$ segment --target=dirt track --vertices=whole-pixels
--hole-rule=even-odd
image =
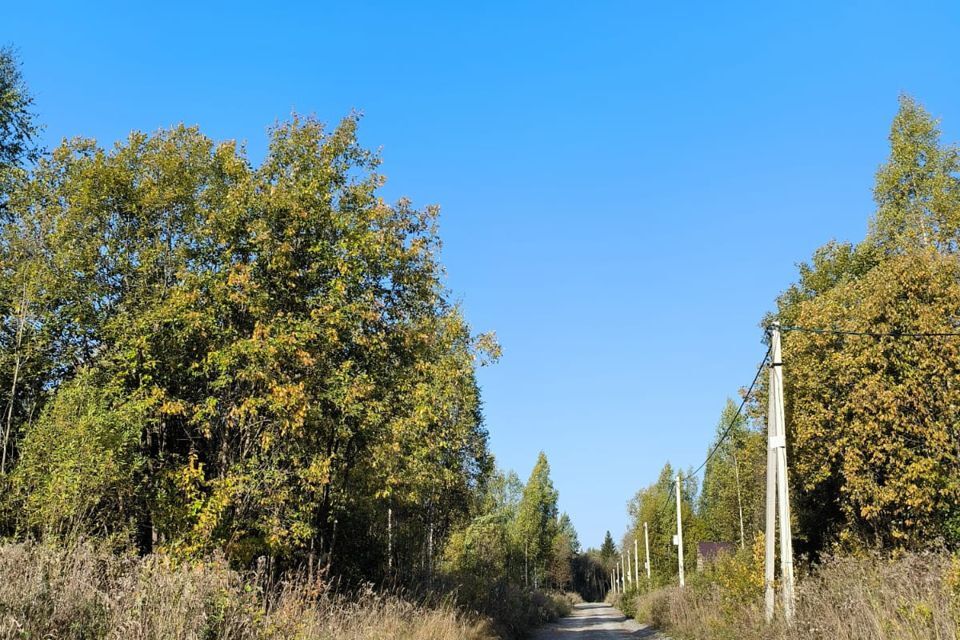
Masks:
[[[543,628],[534,636],[534,640],[612,640],[627,639],[670,640],[650,627],[627,619],[620,611],[607,604],[601,603],[577,604],[570,616]]]

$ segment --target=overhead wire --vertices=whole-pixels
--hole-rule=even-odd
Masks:
[[[759,365],[755,375],[750,385],[745,393],[737,410],[718,440],[709,452],[705,460],[691,473],[686,475],[689,478],[695,477],[706,465],[715,454],[734,428],[746,404],[750,398],[771,353],[771,347],[768,348]]]
[[[804,333],[870,337],[879,338],[883,337],[902,338],[947,337],[960,337],[960,332],[905,332],[895,331],[885,332],[854,330],[847,330],[832,328],[804,327],[803,326],[781,326],[781,332],[797,332]]]
[[[951,338],[960,337],[960,331],[928,332],[887,331],[847,330],[835,328],[810,327],[795,325],[785,325],[780,327],[782,333],[790,332],[829,335],[854,336],[877,338]],[[744,394],[736,412],[704,460],[693,472],[686,474],[679,471],[677,477],[672,479],[671,486],[679,480],[695,477],[702,471],[728,437],[736,425],[760,378],[762,372],[770,356],[772,347],[768,347],[758,367],[755,375],[750,385]],[[654,511],[655,515],[659,521],[663,509],[671,504],[674,498],[674,491],[669,491],[659,502]]]
[[[755,388],[766,363],[770,356],[771,348],[769,346],[758,367],[754,377],[743,397],[741,402],[735,414],[726,427],[717,442],[712,448],[703,462],[692,473],[686,474],[678,471],[678,475],[681,479],[694,477],[703,469],[732,431],[741,415]],[[664,509],[674,501],[674,490],[669,490],[666,495],[662,496],[654,510],[654,515],[658,522]],[[677,481],[676,477],[671,479],[670,489]]]

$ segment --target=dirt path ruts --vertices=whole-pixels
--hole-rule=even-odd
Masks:
[[[612,640],[627,639],[670,640],[665,636],[660,634],[654,629],[628,619],[618,610],[607,604],[601,603],[585,603],[575,605],[570,616],[540,629],[534,636],[534,640]]]

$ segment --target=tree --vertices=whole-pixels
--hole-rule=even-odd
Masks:
[[[95,522],[101,533],[121,543],[131,534],[136,515],[130,507],[143,503],[143,460],[138,453],[141,425],[150,417],[143,411],[145,405],[111,387],[92,370],[85,370],[65,385],[45,408],[24,444],[17,480],[24,491],[24,509],[30,526],[46,533],[67,534],[84,529],[88,522]]]
[[[0,318],[0,357],[3,361],[0,376],[0,383],[6,392],[4,410],[0,417],[0,479],[6,474],[16,450],[17,433],[25,411],[32,411],[31,401],[17,402],[22,398],[33,398],[31,393],[22,393],[26,370],[31,364],[28,353],[33,345],[30,323],[32,316],[32,303],[36,295],[36,278],[29,275],[35,272],[36,229],[24,229],[22,236],[31,241],[17,244],[9,237],[0,238]],[[27,165],[39,158],[39,149],[34,143],[38,130],[32,111],[33,100],[22,77],[18,62],[10,48],[1,48],[0,53],[0,224],[10,224],[7,218],[10,198],[16,186],[23,183],[27,175]]]
[[[941,145],[939,125],[917,102],[908,96],[901,96],[899,109],[893,121],[889,138],[891,151],[889,160],[877,173],[874,194],[877,210],[871,226],[870,242],[878,246],[886,253],[898,253],[931,246],[939,251],[957,251],[960,231],[960,189],[957,184],[960,173],[960,151],[955,145],[947,146]]]
[[[33,99],[22,76],[18,61],[10,48],[0,48],[0,215],[5,215],[7,200],[14,183],[23,179],[27,163],[34,161],[38,158],[39,150],[34,141],[38,133],[38,129],[32,109]]]
[[[548,578],[554,586],[562,590],[567,590],[572,587],[574,574],[573,569],[574,558],[579,554],[580,546],[576,531],[568,514],[562,513],[559,517],[552,545],[548,570]]]
[[[523,549],[525,564],[525,579],[527,583],[539,584],[538,577],[544,574],[552,554],[554,537],[557,530],[557,503],[558,495],[552,484],[549,465],[545,453],[541,452],[525,486],[519,506],[514,535],[518,548]]]
[[[618,556],[618,551],[609,530],[605,534],[604,540],[599,550],[599,554],[604,563],[608,563],[609,562]]]
[[[699,535],[708,540],[741,542],[741,530],[744,544],[750,541],[754,532],[762,529],[764,504],[766,449],[763,435],[749,428],[747,415],[742,414],[736,418],[737,406],[732,400],[728,400],[719,420],[716,436],[708,451],[716,451],[706,464],[699,501],[697,513],[700,528]]]
[[[676,505],[675,488],[676,472],[668,462],[662,469],[656,482],[638,492],[628,503],[628,511],[632,521],[630,530],[625,534],[625,538],[642,540],[644,521],[648,526],[652,578],[656,584],[666,584],[678,574],[676,548],[671,544],[676,530]],[[694,566],[698,524],[694,507],[696,499],[696,479],[685,473],[681,483],[681,511],[684,529],[684,558],[686,567]]]

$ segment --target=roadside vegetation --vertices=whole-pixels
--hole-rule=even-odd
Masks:
[[[541,455],[527,484],[497,468],[489,449],[475,373],[500,355],[494,335],[473,332],[443,282],[437,208],[383,202],[379,156],[358,144],[356,115],[329,129],[314,118],[296,116],[271,128],[266,156],[255,164],[235,141],[213,141],[195,127],[179,126],[151,133],[135,132],[109,149],[79,136],[48,150],[39,148],[33,102],[14,55],[5,49],[0,52],[0,461],[0,626],[5,637],[146,638],[514,638],[567,610],[579,546],[570,519],[559,512],[546,456]]]
[[[619,596],[611,596],[610,601],[630,616],[667,630],[673,637],[691,639],[736,638],[747,640],[778,638],[785,640],[806,640],[810,638],[838,638],[855,640],[896,639],[908,640],[951,639],[960,637],[960,562],[954,554],[943,551],[885,553],[880,551],[824,556],[798,578],[796,611],[793,624],[788,625],[778,616],[771,625],[766,623],[763,600],[762,544],[758,552],[741,553],[723,558],[704,572],[690,575],[683,590],[673,585],[650,589],[632,589]]]
[[[779,615],[771,627],[764,622],[762,559],[766,462],[766,377],[738,417],[733,400],[723,409],[701,483],[692,471],[682,473],[681,496],[687,588],[677,589],[677,550],[671,543],[676,526],[673,480],[679,471],[667,463],[655,483],[637,492],[628,505],[632,523],[620,547],[631,550],[634,538],[643,541],[643,523],[650,529],[652,577],[631,585],[625,594],[607,596],[626,612],[684,638],[827,638],[872,639],[957,638],[960,625],[958,570],[960,566],[960,418],[960,314],[960,151],[941,142],[938,122],[910,97],[902,97],[890,131],[890,158],[876,173],[875,208],[865,239],[858,243],[828,242],[800,267],[798,280],[783,293],[763,324],[778,320],[784,327],[783,356],[794,541],[799,571],[795,624],[788,628]],[[697,572],[697,544],[706,541],[729,543],[729,552]],[[607,565],[608,573],[620,556],[619,549]]]

